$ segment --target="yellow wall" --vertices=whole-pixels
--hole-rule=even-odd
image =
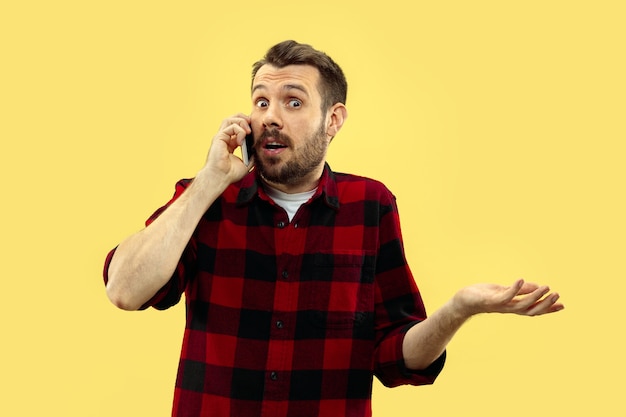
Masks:
[[[329,158],[333,168],[381,179],[398,195],[408,257],[430,312],[452,295],[457,288],[478,281],[509,283],[518,277],[549,284],[561,293],[567,310],[553,316],[537,318],[486,316],[473,319],[450,344],[448,365],[434,386],[391,390],[375,385],[374,415],[394,417],[405,413],[427,416],[621,415],[624,411],[621,380],[625,371],[622,311],[625,276],[625,113],[624,8],[621,1],[339,1],[209,2],[37,0],[5,2],[0,7],[0,72],[1,290],[0,416],[168,416],[185,312],[181,306],[166,312],[129,313],[116,310],[106,299],[100,275],[104,254],[125,236],[141,228],[144,218],[171,196],[175,180],[194,175],[222,118],[249,109],[249,66],[274,43],[291,37],[326,51],[343,66],[349,79],[349,120],[332,145]]]

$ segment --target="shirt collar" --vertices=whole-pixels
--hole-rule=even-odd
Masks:
[[[240,181],[240,189],[237,200],[237,206],[249,204],[257,194],[262,199],[267,200],[269,199],[262,186],[262,181],[257,170],[255,168]],[[331,208],[338,210],[339,208],[338,190],[334,172],[331,169],[327,162],[324,168],[316,193],[312,199],[323,196],[325,203]]]

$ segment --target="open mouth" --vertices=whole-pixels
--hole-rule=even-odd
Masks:
[[[269,142],[264,145],[265,150],[266,149],[271,150],[276,150],[286,148],[287,146],[283,144],[275,142]]]
[[[280,132],[276,130],[267,130],[262,133],[258,140],[258,144],[257,144],[259,151],[262,150],[269,156],[277,156],[287,149],[289,149],[292,142],[290,138],[284,135]]]

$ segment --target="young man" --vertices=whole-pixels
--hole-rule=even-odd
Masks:
[[[405,259],[395,198],[381,183],[365,178],[333,172],[325,161],[328,146],[347,118],[346,102],[347,85],[342,71],[331,58],[307,45],[286,41],[271,48],[263,59],[254,65],[251,115],[239,114],[226,119],[212,142],[206,163],[192,180],[181,180],[171,201],[150,218],[145,229],[125,240],[108,255],[104,273],[108,297],[121,309],[167,308],[177,303],[185,292],[187,320],[175,392],[173,416],[370,416],[373,374],[387,386],[431,384],[444,366],[446,344],[470,315],[486,312],[505,312],[536,316],[564,308],[546,287],[518,281],[511,286],[477,285],[462,289],[448,302],[427,319],[422,300]],[[233,154],[249,133],[254,137],[252,170]]]

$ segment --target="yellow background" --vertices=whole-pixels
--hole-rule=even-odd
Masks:
[[[387,389],[376,383],[373,406],[375,416],[476,416],[623,415],[624,340],[622,319],[625,284],[625,197],[625,11],[622,1],[336,1],[208,1],[4,1],[0,7],[0,61],[1,301],[0,416],[169,416],[184,317],[182,305],[166,312],[129,313],[116,310],[105,297],[100,271],[106,252],[125,236],[141,228],[144,219],[171,196],[175,180],[195,174],[223,117],[249,109],[249,68],[272,44],[291,37],[326,51],[342,65],[349,80],[348,122],[331,146],[329,158],[333,169],[379,178],[397,194],[408,256],[430,312],[461,287],[477,281],[508,283],[519,277],[552,285],[568,306],[563,313],[539,318],[483,316],[472,319],[450,344],[448,365],[434,386]]]

